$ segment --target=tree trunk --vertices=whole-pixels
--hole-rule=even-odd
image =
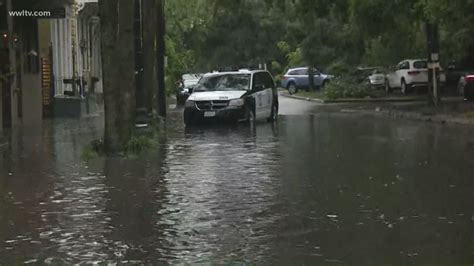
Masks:
[[[107,153],[115,153],[121,150],[124,144],[129,141],[134,125],[135,93],[134,54],[133,43],[134,39],[133,30],[134,8],[134,2],[129,0],[100,0],[99,5],[101,25],[101,35],[102,57],[103,77],[104,99],[105,123],[104,144]]]
[[[155,10],[156,12],[155,4],[155,0],[145,0],[142,5],[143,11],[143,48],[144,70],[145,105],[148,114],[152,114],[154,109],[157,107],[153,108],[154,104],[157,100],[156,99],[157,80],[156,75],[156,58],[155,41],[157,32]]]
[[[157,31],[156,41],[157,47],[157,79],[158,91],[157,95],[158,105],[158,113],[162,118],[166,117],[166,102],[165,79],[165,66],[164,62],[165,52],[165,33],[164,0],[156,0]]]

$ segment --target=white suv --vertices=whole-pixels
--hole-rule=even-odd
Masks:
[[[413,60],[405,60],[399,63],[395,68],[395,70],[386,75],[386,79],[385,86],[387,92],[391,92],[393,88],[400,88],[403,94],[408,93],[412,88],[417,87],[426,87],[428,84],[428,77],[427,60],[423,59],[415,59]],[[441,83],[445,84],[446,76],[441,69],[440,79]]]

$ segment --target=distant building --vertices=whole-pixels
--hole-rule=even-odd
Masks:
[[[42,119],[42,101],[41,80],[39,60],[39,44],[38,39],[39,31],[37,21],[35,17],[20,16],[14,17],[9,15],[7,8],[9,2],[12,6],[11,10],[19,9],[18,5],[22,3],[21,1],[4,0],[0,0],[0,69],[1,109],[0,107],[1,130],[10,128],[15,125],[35,125],[41,123]],[[12,31],[9,30],[9,23],[12,27]],[[12,50],[8,49],[11,42]]]
[[[96,108],[101,101],[103,92],[102,87],[102,75],[100,41],[100,21],[98,15],[98,0],[77,0],[71,4],[67,4],[63,6],[65,10],[65,18],[49,19],[51,42],[51,59],[53,79],[52,90],[52,95],[54,98],[53,108],[55,116],[75,116],[79,115],[84,111],[91,111],[87,108]],[[88,110],[81,110],[85,108]]]
[[[75,117],[100,110],[100,104],[102,97],[102,81],[100,41],[100,21],[98,15],[98,0],[38,0],[34,2],[13,0],[0,0],[0,126],[0,130],[7,129],[17,125],[33,125],[40,124],[44,117]],[[17,16],[10,16],[9,11],[30,9],[34,10],[38,5],[47,10],[55,10],[51,17]],[[8,28],[9,20],[14,27],[11,33]],[[12,4],[11,10],[7,10],[8,1]],[[8,45],[11,41],[13,44],[11,52]],[[9,56],[14,54],[13,59]]]

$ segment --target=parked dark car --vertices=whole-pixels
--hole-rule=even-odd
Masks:
[[[194,87],[198,82],[202,75],[200,74],[183,74],[181,78],[177,83],[178,89],[177,87],[176,96],[177,104],[179,105],[183,105],[186,101],[189,96],[192,92],[194,88]]]
[[[457,85],[460,79],[461,78],[470,73],[474,73],[474,64],[472,58],[465,58],[457,62],[455,61],[451,61],[448,65],[446,73],[446,79],[447,85]]]
[[[458,85],[459,92],[460,96],[469,101],[473,101],[474,99],[474,71],[472,74],[468,74],[460,78]]]

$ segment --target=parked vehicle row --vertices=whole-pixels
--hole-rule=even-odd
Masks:
[[[427,87],[429,78],[428,75],[428,64],[427,60],[421,59],[416,59],[412,60],[406,60],[402,61],[386,75],[385,88],[386,92],[389,93],[395,88],[399,88],[404,95],[412,91],[413,89],[421,87]],[[443,70],[441,69],[440,77],[440,81],[442,86],[446,83],[446,76]]]
[[[394,89],[399,89],[404,95],[422,87],[427,87],[428,83],[428,62],[424,59],[408,59],[402,61],[395,66],[390,68],[389,71],[385,71],[380,67],[358,67],[355,72],[355,82],[362,83],[367,82],[368,85],[375,88],[384,88],[387,93],[391,93]],[[289,69],[282,78],[281,86],[287,89],[290,94],[296,93],[302,89],[307,89],[309,86],[308,71],[308,67],[302,67]],[[322,73],[315,68],[314,77],[314,85],[319,89],[324,88],[335,76]],[[446,82],[446,75],[441,68],[440,78],[440,82],[443,87]]]

